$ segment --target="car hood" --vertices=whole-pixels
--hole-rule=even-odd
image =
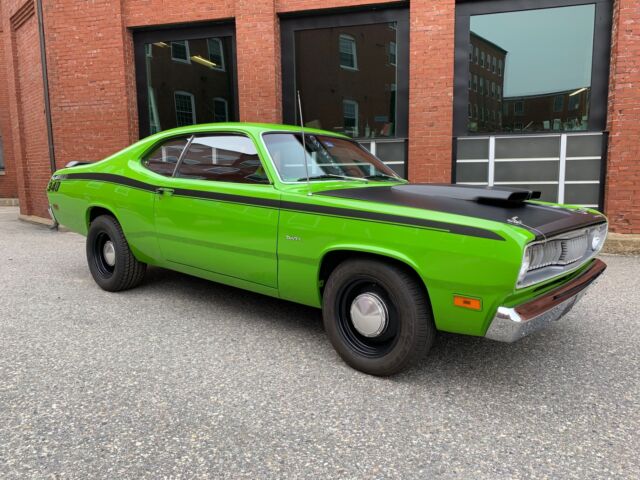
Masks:
[[[539,239],[560,234],[587,226],[605,222],[605,216],[587,211],[537,204],[526,200],[537,197],[536,193],[528,190],[499,187],[474,187],[457,185],[409,184],[398,185],[371,186],[328,190],[315,193],[319,195],[380,203],[460,215],[515,225],[528,229]]]

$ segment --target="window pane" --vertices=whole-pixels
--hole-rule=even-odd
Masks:
[[[252,140],[246,137],[237,135],[218,135],[194,138],[180,165],[176,176],[182,178],[242,183],[269,183]]]
[[[295,66],[296,84],[301,93],[305,125],[342,133],[359,138],[394,137],[396,124],[397,44],[395,22],[365,25],[302,30],[295,31]]]
[[[221,98],[215,98],[214,101],[214,122],[224,122],[228,121],[228,106],[226,100]]]
[[[176,41],[171,43],[171,56],[173,60],[189,61],[188,48],[188,41]]]
[[[149,119],[150,133],[154,133],[179,126],[200,123],[235,120],[235,97],[230,67],[231,37],[212,37],[186,41],[158,42],[145,44],[148,108],[147,114]],[[226,101],[226,117],[222,120],[223,110],[220,104],[222,100]]]
[[[356,43],[355,38],[348,35],[340,35],[339,40],[339,46],[340,66],[353,69],[357,68],[356,51]]]
[[[225,64],[224,51],[222,41],[220,38],[212,38],[207,40],[208,44],[208,48],[209,60],[214,64],[213,67],[215,69],[224,71],[226,68]]]
[[[181,138],[179,139],[171,140],[163,144],[154,150],[145,157],[142,162],[143,165],[156,173],[166,176],[172,176],[173,172],[181,153],[187,142],[187,138]]]
[[[193,102],[193,95],[186,92],[174,92],[175,99],[176,121],[177,126],[191,125],[195,123],[195,114]]]
[[[472,116],[468,122],[468,132],[521,132],[586,130],[588,125],[595,12],[595,4],[565,7],[470,16],[470,42],[474,51],[479,51],[480,65],[469,62],[471,76],[478,75],[481,88],[478,94],[470,90],[468,103],[478,103],[480,111],[504,112],[504,115],[482,115],[478,118]],[[491,95],[487,98],[486,93],[482,88],[483,84],[491,85]]]

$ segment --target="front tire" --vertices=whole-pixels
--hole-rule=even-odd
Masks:
[[[323,296],[323,317],[325,329],[333,346],[345,362],[356,369],[372,375],[387,376],[400,372],[421,359],[434,343],[435,331],[429,301],[423,286],[411,275],[403,269],[389,263],[368,259],[356,259],[343,262],[334,270],[327,281]]]
[[[146,265],[136,259],[130,248],[120,225],[116,219],[109,215],[101,215],[94,219],[90,225],[86,243],[86,250],[88,265],[95,282],[104,290],[114,292],[132,288],[140,284],[143,279],[146,269]]]

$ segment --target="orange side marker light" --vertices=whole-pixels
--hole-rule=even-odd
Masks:
[[[476,298],[468,297],[458,295],[454,295],[453,300],[454,305],[460,307],[478,311],[482,310],[482,301]]]

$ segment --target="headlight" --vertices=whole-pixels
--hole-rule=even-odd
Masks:
[[[531,251],[529,247],[526,247],[524,252],[522,261],[518,277],[518,283],[521,281],[528,271],[531,261]]]
[[[603,247],[604,243],[607,233],[607,224],[605,224],[594,228],[591,230],[589,235],[590,241],[590,246],[593,251],[599,251]]]

